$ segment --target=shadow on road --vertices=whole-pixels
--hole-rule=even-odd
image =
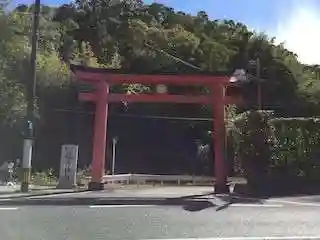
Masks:
[[[177,206],[181,206],[185,210],[191,212],[196,212],[211,208],[215,208],[216,211],[220,211],[228,208],[233,203],[251,203],[263,204],[263,199],[253,199],[237,197],[230,195],[217,196],[211,193],[206,194],[185,196],[173,198],[164,198],[142,197],[131,197],[133,198],[125,197],[80,197],[74,196],[64,197],[46,196],[18,198],[7,201],[0,201],[0,205],[9,205],[13,206],[22,205],[28,205],[41,206],[45,205],[60,206],[95,205],[140,205]]]
[[[194,202],[190,202],[183,206],[183,209],[187,211],[194,212],[204,210],[208,208],[217,207],[217,205],[209,201],[192,201]]]
[[[212,192],[208,192],[208,193],[193,195],[189,195],[178,198],[176,199],[185,200],[188,204],[190,201],[190,205],[185,205],[183,208],[188,211],[200,211],[207,208],[215,207],[216,211],[220,211],[225,209],[229,207],[231,205],[236,203],[247,204],[263,204],[263,203],[266,198],[264,197],[251,198],[243,196],[238,196],[231,194],[220,195],[216,195]],[[214,203],[218,201],[220,204]]]
[[[273,197],[284,197],[307,196],[313,196],[320,195],[320,188],[319,184],[311,183],[307,182],[302,179],[294,179],[277,178],[269,180],[271,181],[264,185],[253,185],[251,186],[247,184],[235,184],[234,188],[234,192],[242,195],[243,196],[261,198],[267,199]]]

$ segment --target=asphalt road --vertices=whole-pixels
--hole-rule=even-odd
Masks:
[[[0,239],[21,240],[67,240],[110,239],[114,240],[139,239],[160,239],[207,238],[242,237],[265,237],[280,236],[284,237],[293,236],[320,236],[320,207],[303,205],[296,205],[292,203],[271,202],[262,204],[244,204],[240,203],[231,205],[209,205],[200,207],[176,206],[130,205],[112,205],[54,206],[1,206],[0,211]]]

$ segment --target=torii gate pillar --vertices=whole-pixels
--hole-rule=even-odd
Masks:
[[[212,137],[213,135],[214,153],[214,157],[215,175],[216,181],[214,189],[215,193],[229,193],[229,188],[227,185],[227,175],[228,175],[226,166],[225,155],[225,106],[224,102],[225,94],[225,90],[224,86],[219,85],[212,88],[213,96],[213,104],[212,102],[213,110],[213,132]]]
[[[96,106],[94,124],[93,152],[92,158],[91,171],[91,181],[88,187],[91,190],[103,190],[104,186],[103,177],[105,173],[105,157],[106,153],[107,133],[108,111],[108,107],[107,96],[109,92],[109,85],[105,81],[101,81],[96,84],[97,88],[96,99]]]

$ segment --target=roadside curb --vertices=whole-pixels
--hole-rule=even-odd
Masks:
[[[13,194],[10,196],[0,196],[0,205],[4,200],[5,199],[23,199],[31,197],[35,197],[39,196],[40,197],[42,196],[57,195],[71,193],[77,193],[86,192],[90,190],[84,189],[81,189],[72,191],[65,190],[57,192],[39,192],[41,191],[40,189],[38,193],[37,190],[34,190],[34,193],[28,193],[24,195],[19,195],[19,192],[15,193],[11,193]],[[8,195],[10,195],[9,193]]]

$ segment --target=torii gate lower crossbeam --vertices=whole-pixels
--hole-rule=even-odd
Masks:
[[[183,82],[184,76],[180,76],[181,80],[175,75],[150,75],[150,79],[152,79],[152,83],[175,84],[189,85],[192,84],[204,84],[211,89],[211,95],[194,96],[187,96],[164,94],[142,95],[135,95],[115,94],[109,93],[109,88],[111,84],[123,83],[123,79],[130,79],[130,83],[148,83],[148,79],[146,75],[127,75],[115,73],[115,70],[104,70],[92,68],[87,68],[76,66],[71,66],[78,80],[83,80],[89,82],[95,86],[96,91],[89,93],[79,93],[79,99],[85,101],[94,101],[96,105],[94,128],[93,149],[91,176],[91,181],[89,185],[89,190],[100,190],[104,189],[103,177],[105,172],[105,163],[107,136],[108,106],[109,102],[118,102],[122,101],[137,102],[161,102],[184,103],[197,103],[208,104],[212,105],[214,118],[213,124],[214,158],[216,183],[214,189],[216,193],[225,193],[230,191],[227,185],[227,171],[224,156],[225,131],[224,108],[225,104],[230,104],[240,102],[239,98],[235,96],[225,96],[225,89],[230,85],[228,76],[221,77],[209,76],[188,76],[188,81],[185,83]]]

